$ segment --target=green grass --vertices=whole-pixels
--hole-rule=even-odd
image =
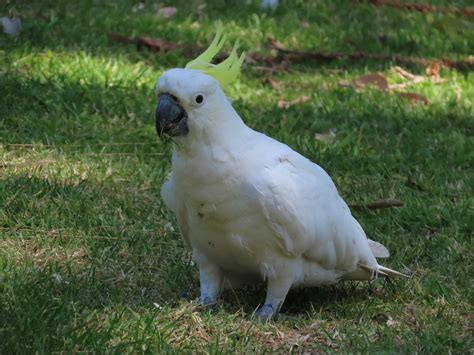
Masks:
[[[473,191],[474,74],[443,70],[444,84],[421,83],[406,89],[426,96],[430,103],[425,106],[385,93],[340,87],[338,83],[368,72],[383,72],[392,83],[398,80],[389,62],[367,62],[301,63],[291,67],[292,71],[271,76],[283,85],[276,91],[265,82],[268,75],[247,64],[240,82],[227,90],[237,110],[250,126],[282,141],[327,169],[347,202],[367,202],[388,197],[402,199],[404,208],[354,212],[369,236],[385,244],[393,255],[384,263],[396,269],[413,272],[413,277],[390,286],[379,282],[290,291],[281,316],[269,325],[253,320],[251,313],[264,296],[264,289],[225,292],[215,313],[199,309],[190,301],[198,296],[198,273],[180,237],[175,220],[160,200],[159,189],[170,168],[170,146],[159,141],[154,131],[154,82],[165,69],[184,65],[188,59],[179,53],[158,54],[109,41],[105,34],[110,31],[132,36],[147,35],[181,43],[207,44],[213,35],[214,20],[222,19],[232,42],[239,37],[243,47],[251,52],[268,53],[265,40],[272,36],[291,48],[347,52],[360,51],[437,58],[466,59],[474,48],[473,21],[450,14],[423,14],[341,1],[287,1],[274,12],[261,12],[256,4],[245,6],[242,2],[209,1],[201,17],[197,11],[201,1],[178,1],[178,14],[170,20],[156,18],[157,2],[147,1],[140,10],[133,1],[63,1],[1,2],[0,16],[21,16],[24,28],[18,37],[0,36],[0,353],[45,353],[61,351],[162,352],[301,351],[467,353],[474,349],[472,329]],[[311,100],[280,110],[277,100],[289,100],[308,94]],[[336,138],[331,144],[316,140],[314,134],[337,128]],[[435,5],[466,7],[470,1],[431,1]],[[405,69],[423,75],[424,68],[414,67]],[[377,34],[386,33],[384,42]]]

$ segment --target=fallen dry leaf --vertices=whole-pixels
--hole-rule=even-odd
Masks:
[[[3,17],[0,19],[3,26],[3,32],[9,35],[14,35],[18,34],[21,29],[22,25],[21,23],[21,19],[17,17],[13,19],[12,20],[7,17]]]
[[[157,17],[160,17],[168,19],[174,16],[177,12],[177,8],[172,6],[168,6],[158,9],[158,10],[156,14]]]
[[[409,100],[413,102],[416,102],[421,103],[425,105],[428,105],[429,103],[428,99],[424,96],[419,94],[407,92],[397,92],[397,94],[401,97]]]
[[[282,43],[273,38],[269,38],[268,41],[268,45],[269,43],[270,48],[277,50],[286,51],[286,49]]]
[[[350,87],[354,86],[360,89],[368,86],[372,86],[386,92],[390,90],[401,97],[414,102],[422,103],[427,106],[429,103],[428,99],[424,96],[419,94],[407,92],[401,92],[396,90],[404,89],[409,86],[428,80],[429,78],[413,74],[400,67],[396,66],[393,69],[399,74],[401,78],[410,80],[407,82],[389,85],[385,76],[380,73],[371,73],[355,78],[350,82],[345,81],[339,82],[339,86],[346,87]],[[445,82],[445,80],[432,76],[432,83],[439,84]]]
[[[280,100],[278,101],[277,106],[280,108],[288,108],[293,105],[306,102],[310,100],[310,97],[305,95],[302,96],[290,101]]]
[[[128,37],[120,34],[114,33],[109,32],[107,35],[111,40],[127,44],[135,44],[139,47],[146,47],[151,50],[159,52],[160,51],[164,51],[166,52],[177,49],[179,46],[173,43],[158,38],[144,37]]]
[[[277,90],[281,88],[282,86],[282,84],[276,80],[269,78],[266,80],[266,84],[267,83],[273,88],[271,89]]]
[[[386,320],[386,325],[390,327],[398,327],[400,324],[400,322],[396,320],[395,320],[390,316],[389,315],[387,322]]]
[[[388,82],[386,78],[383,74],[379,73],[369,73],[356,78],[352,80],[353,85],[358,88],[363,88],[369,86],[373,86],[385,92],[388,88]]]
[[[316,133],[315,135],[315,139],[326,143],[330,143],[333,142],[336,136],[336,130],[337,129],[333,128],[328,131],[324,133]]]
[[[426,74],[430,77],[434,78],[435,79],[439,79],[440,77],[441,63],[439,62],[432,62],[426,69]]]

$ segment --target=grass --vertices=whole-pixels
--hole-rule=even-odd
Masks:
[[[257,5],[211,0],[199,16],[200,1],[177,1],[178,14],[169,20],[156,18],[157,2],[145,2],[143,8],[130,1],[89,1],[56,1],[4,2],[0,5],[0,16],[21,16],[23,24],[21,35],[0,37],[0,353],[101,352],[226,352],[301,351],[467,353],[473,350],[472,318],[473,142],[474,74],[443,70],[444,84],[419,83],[408,90],[426,96],[430,103],[423,105],[373,90],[360,92],[337,85],[367,72],[383,72],[392,83],[398,80],[389,62],[365,62],[301,63],[271,77],[283,85],[277,91],[265,83],[268,75],[247,64],[240,82],[227,90],[237,110],[250,126],[282,141],[326,168],[347,202],[366,202],[389,197],[403,200],[404,208],[375,211],[353,211],[370,237],[383,243],[393,252],[386,265],[403,271],[411,270],[413,278],[390,286],[380,282],[290,291],[280,318],[266,325],[250,316],[265,294],[263,289],[224,293],[215,313],[200,309],[190,301],[198,296],[198,273],[180,237],[173,215],[165,208],[159,197],[160,187],[170,168],[170,146],[159,141],[154,131],[154,82],[165,69],[184,65],[188,59],[178,52],[159,54],[108,41],[106,34],[109,30],[131,36],[145,35],[182,43],[208,43],[213,35],[214,20],[222,19],[231,40],[239,39],[248,51],[267,53],[266,37],[274,37],[290,48],[351,52],[359,50],[434,58],[465,59],[474,47],[471,20],[450,14],[424,14],[342,1],[286,2],[274,12],[260,11]],[[311,100],[283,109],[277,107],[278,100],[289,100],[308,95]],[[336,127],[333,143],[320,142],[314,135]],[[466,7],[470,1],[431,1],[434,5]],[[405,68],[422,75],[424,68]]]

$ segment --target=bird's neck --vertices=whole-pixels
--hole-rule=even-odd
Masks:
[[[245,145],[253,131],[246,125],[230,104],[229,106],[219,112],[214,112],[213,115],[219,115],[219,119],[214,120],[212,124],[195,131],[179,139],[174,143],[173,155],[185,158],[198,158],[201,156],[210,156],[225,160],[227,155],[229,157],[233,156],[243,149],[242,145]]]

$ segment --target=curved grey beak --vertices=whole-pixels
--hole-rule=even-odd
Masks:
[[[171,136],[180,136],[188,134],[187,117],[187,113],[177,102],[176,98],[169,94],[161,94],[159,97],[159,102],[156,109],[155,118],[156,129],[159,136],[163,134],[167,134]]]

